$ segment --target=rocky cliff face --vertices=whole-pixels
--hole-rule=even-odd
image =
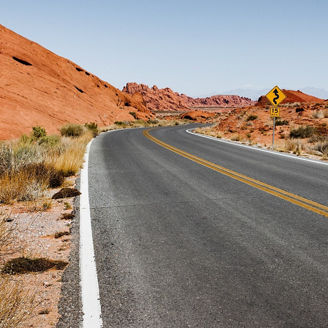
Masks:
[[[67,59],[60,57],[39,45],[27,39],[0,25],[0,139],[19,137],[21,134],[30,132],[32,126],[39,125],[43,126],[51,133],[58,133],[58,128],[66,123],[78,123],[95,122],[103,126],[119,120],[134,120],[128,112],[136,112],[135,117],[147,119],[153,115],[146,107],[140,94],[128,95]]]
[[[169,88],[160,89],[156,86],[149,88],[146,84],[127,83],[123,90],[125,92],[132,95],[137,93],[143,96],[147,108],[153,111],[184,111],[199,107],[199,108],[210,107],[241,107],[255,104],[251,99],[234,95],[220,95],[204,98],[193,98],[173,91]]]

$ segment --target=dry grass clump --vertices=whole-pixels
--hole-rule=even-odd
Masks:
[[[83,135],[78,138],[63,138],[62,143],[64,145],[65,151],[60,154],[59,156],[55,156],[49,155],[47,161],[49,164],[53,165],[56,170],[63,173],[65,177],[69,176],[74,175],[78,172],[82,165],[86,146],[93,137],[92,131],[86,131]]]
[[[14,281],[8,277],[0,276],[0,328],[14,328],[27,327],[23,324],[30,318],[35,303],[34,298],[31,294],[24,290],[23,286],[16,281]]]
[[[312,117],[316,119],[321,119],[325,117],[324,114],[325,113],[321,110],[317,110],[312,113]]]
[[[53,188],[61,186],[64,181],[64,177],[76,174],[82,165],[86,145],[92,138],[95,135],[97,126],[89,122],[87,127],[72,125],[68,125],[64,127],[71,137],[47,136],[44,128],[40,127],[34,127],[30,136],[23,135],[19,140],[0,144],[0,203],[9,203],[14,200],[23,201],[30,201],[39,198],[48,187]],[[77,131],[82,131],[82,135],[77,135]]]
[[[84,130],[83,126],[76,124],[68,124],[64,126],[60,129],[60,132],[62,136],[71,137],[78,137],[84,134]]]
[[[0,277],[0,328],[24,327],[24,322],[30,317],[34,304],[34,298],[29,293],[25,291],[22,285],[6,276],[1,274]],[[6,254],[10,251],[11,247],[15,240],[14,241],[13,227],[8,223],[4,214],[0,214],[0,255]]]
[[[222,134],[216,130],[211,127],[207,127],[203,128],[196,128],[192,130],[197,133],[204,134],[217,138],[222,138]]]

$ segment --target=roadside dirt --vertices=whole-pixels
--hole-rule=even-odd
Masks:
[[[69,262],[71,239],[70,231],[72,220],[74,220],[73,205],[73,198],[67,198],[55,200],[51,199],[52,195],[60,189],[51,189],[45,197],[33,202],[24,202],[16,203],[10,206],[0,206],[0,213],[5,220],[8,228],[13,230],[12,241],[0,259],[0,271],[9,260],[21,257],[32,258],[43,258],[60,261]],[[28,295],[33,299],[32,310],[30,314],[26,316],[27,320],[23,323],[22,327],[45,328],[54,328],[59,318],[58,311],[58,305],[61,289],[61,281],[64,270],[58,270],[53,268],[42,272],[2,275],[10,281],[15,281],[16,286],[21,286]],[[75,178],[70,178],[67,183],[71,185],[75,183]],[[43,208],[51,206],[51,208],[45,209]]]

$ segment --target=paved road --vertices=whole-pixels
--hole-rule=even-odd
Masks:
[[[142,128],[103,134],[93,142],[89,162],[90,202],[104,327],[166,327],[328,327],[328,218],[200,165],[156,144],[144,136]],[[233,146],[187,134],[184,126],[158,128],[149,133],[162,141],[199,157],[285,190],[328,206],[328,167]]]

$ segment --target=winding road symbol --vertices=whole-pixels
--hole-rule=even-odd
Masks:
[[[279,92],[276,88],[273,92],[274,93],[276,97],[274,98],[273,99],[274,104],[278,105],[277,104],[277,100],[279,99]]]
[[[278,86],[276,86],[272,88],[266,95],[267,98],[273,106],[277,107],[286,97],[286,96]]]

